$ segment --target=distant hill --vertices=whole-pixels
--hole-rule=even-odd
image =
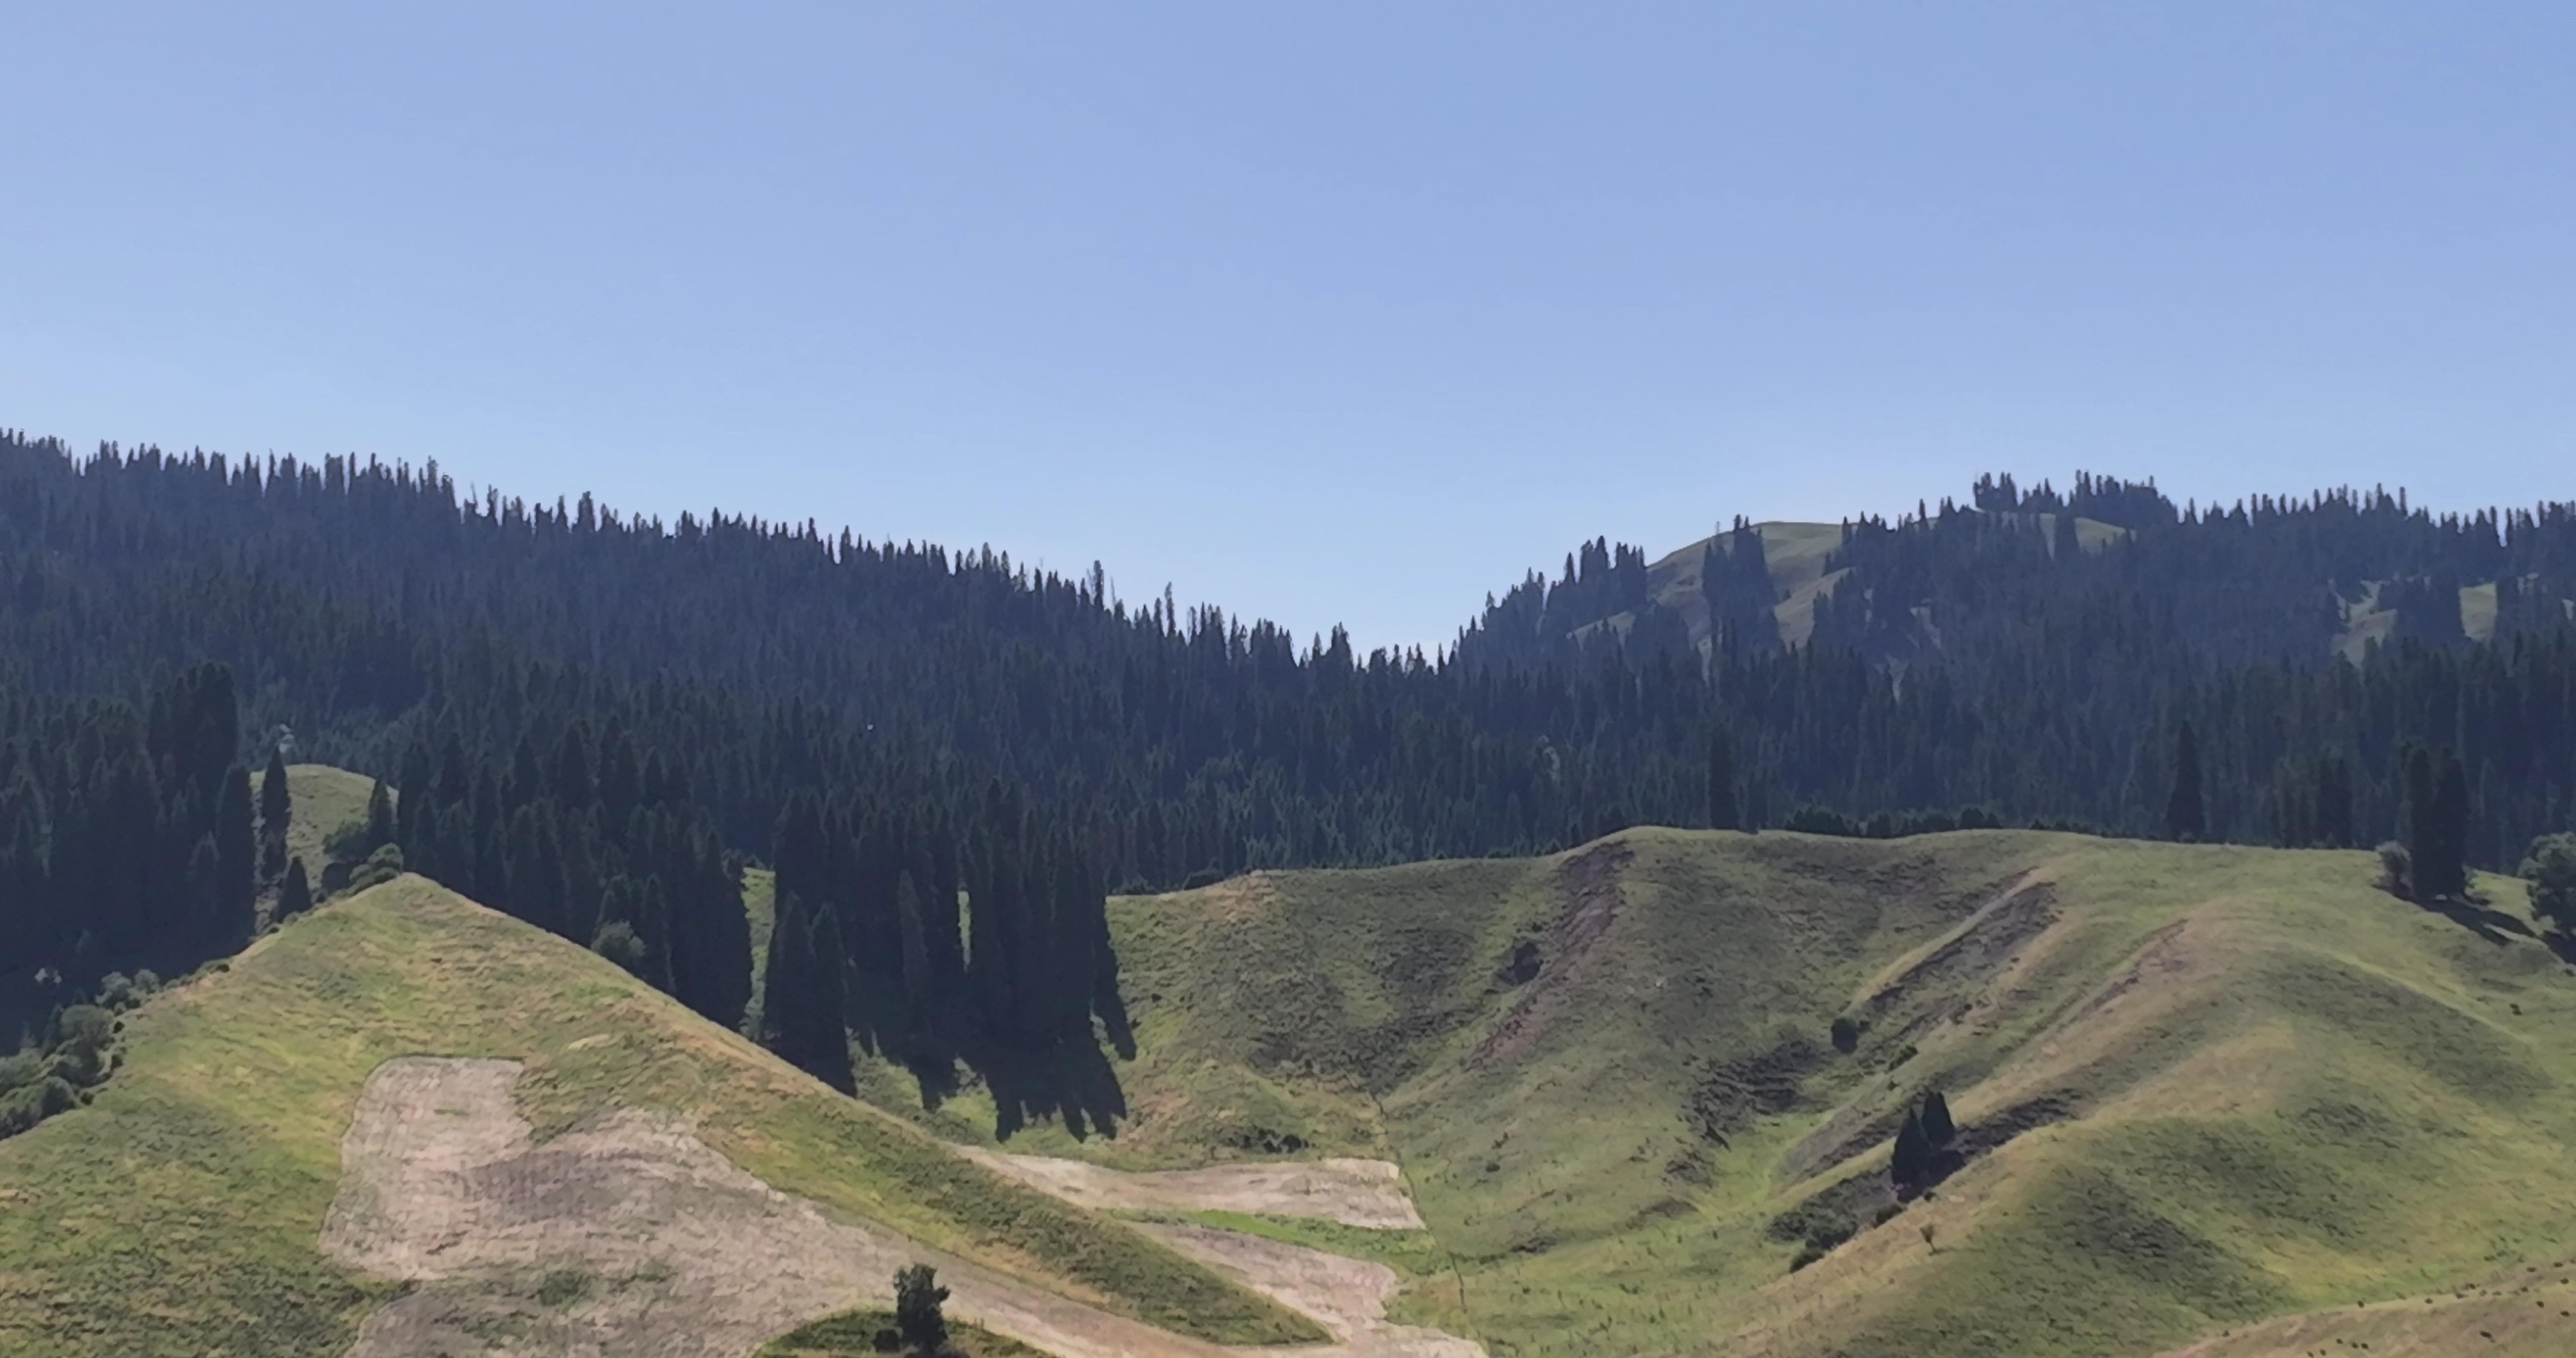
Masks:
[[[412,1355],[445,1351],[554,1354],[602,1343],[608,1352],[739,1355],[798,1324],[883,1297],[893,1265],[915,1257],[939,1263],[974,1309],[1124,1316],[1226,1343],[1322,1338],[1316,1326],[1139,1233],[980,1169],[901,1122],[839,1096],[591,954],[411,876],[321,907],[124,1016],[121,1064],[92,1102],[0,1142],[0,1351],[37,1358],[99,1355]]]
[[[1544,859],[1428,863],[1374,871],[1261,873],[1189,893],[1117,901],[1114,919],[1143,1054],[1121,1073],[1140,1116],[1117,1141],[1057,1148],[1132,1165],[1202,1163],[1266,1145],[1399,1158],[1436,1243],[1399,1312],[1484,1339],[1497,1351],[1877,1356],[2143,1354],[2311,1310],[2363,1317],[2317,1334],[2430,1334],[2431,1352],[2564,1353],[2576,1339],[2554,1290],[2537,1313],[2521,1286],[2565,1271],[2576,1244],[2576,983],[2525,917],[2519,882],[2485,879],[2490,905],[2437,914],[2379,892],[2369,854],[2147,844],[2024,832],[1957,833],[1882,842],[1637,830]],[[1890,1184],[1890,1139],[1935,1089],[1959,1128],[1946,1178],[1900,1203]],[[2508,1300],[2421,1318],[2353,1307],[2495,1289]],[[2519,1306],[2505,1349],[2477,1337]],[[1850,1052],[1836,1049],[1835,1019],[1859,1026]]]

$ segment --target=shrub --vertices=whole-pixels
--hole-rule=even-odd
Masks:
[[[590,945],[592,951],[640,978],[644,975],[647,962],[647,950],[644,943],[629,924],[622,920],[611,920],[601,925]]]
[[[1830,1032],[1831,1044],[1839,1052],[1848,1055],[1856,1051],[1860,1030],[1855,1020],[1848,1016],[1839,1016],[1833,1020]]]
[[[2414,900],[2414,877],[2412,855],[2405,845],[2395,841],[2385,841],[2378,846],[2377,853],[2381,867],[2383,888],[2401,899]]]
[[[386,844],[376,849],[352,875],[347,888],[352,895],[400,876],[406,870],[400,846],[393,844]]]
[[[39,1083],[14,1090],[0,1097],[0,1137],[15,1135],[56,1114],[68,1110],[78,1102],[78,1094],[71,1084],[59,1077],[48,1077]]]
[[[2563,931],[2576,932],[2576,833],[2563,833],[2535,838],[2519,872],[2529,882],[2532,905],[2536,911]]]

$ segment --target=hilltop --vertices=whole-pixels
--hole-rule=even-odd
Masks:
[[[1884,841],[1638,829],[1549,858],[1428,863],[1373,871],[1257,873],[1196,891],[1116,900],[1112,913],[1142,1054],[1118,1070],[1134,1117],[1113,1141],[1035,1128],[1011,1144],[1142,1169],[1274,1155],[1390,1155],[1403,1166],[1428,1232],[1379,1242],[1412,1280],[1396,1314],[1482,1339],[1496,1355],[1589,1352],[1776,1355],[2113,1354],[2177,1347],[2279,1316],[2486,1289],[2576,1256],[2576,978],[2529,929],[2518,882],[2484,879],[2488,907],[2439,914],[2387,896],[2367,854],[2154,844],[2032,832],[1971,832]],[[1960,1129],[1946,1177],[1919,1199],[1890,1191],[1889,1139],[1930,1090],[1945,1092]],[[2546,1296],[2504,1352],[2557,1352],[2576,1336]],[[2462,1305],[2433,1320],[2362,1313],[2374,1325],[2468,1339],[2494,1317]],[[959,1139],[989,1138],[989,1113],[969,1093],[920,1118]],[[1315,1227],[1257,1218],[1226,1223],[1313,1241]],[[1851,1052],[1836,1049],[1835,1019],[1859,1025]],[[2244,1338],[2211,1352],[2269,1352]]]
[[[902,1122],[834,1093],[590,953],[413,877],[403,877],[297,919],[124,1016],[118,1068],[90,1102],[0,1143],[0,1350],[26,1355],[325,1355],[432,1352],[468,1333],[504,1352],[560,1352],[573,1335],[620,1352],[651,1332],[655,1352],[736,1356],[799,1323],[882,1300],[893,1263],[921,1258],[939,1263],[969,1311],[1011,1326],[1107,1327],[1096,1351],[1119,1349],[1118,1330],[1240,1343],[1322,1339],[1319,1327],[1134,1229],[1044,1195],[964,1159]]]

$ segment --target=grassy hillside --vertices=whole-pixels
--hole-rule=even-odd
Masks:
[[[388,1058],[413,1053],[506,1057],[527,1063],[517,1097],[542,1138],[610,1108],[660,1108],[688,1117],[708,1144],[770,1184],[1113,1311],[1216,1339],[1244,1342],[1318,1337],[1313,1326],[1122,1225],[1065,1206],[968,1164],[900,1122],[836,1095],[589,954],[410,876],[297,919],[229,964],[162,995],[127,1018],[123,1066],[95,1100],[0,1146],[0,1353],[36,1355],[341,1355],[365,1312],[392,1289],[339,1271],[320,1254],[316,1236],[341,1175],[340,1142],[368,1074]]]
[[[2489,879],[2494,913],[2462,922],[2379,893],[2369,855],[2137,843],[2019,831],[1879,842],[1645,830],[1549,859],[1425,864],[1365,872],[1261,874],[1191,893],[1116,902],[1114,923],[1144,1054],[1119,1069],[1136,1116],[1116,1142],[1046,1146],[1129,1163],[1185,1164],[1277,1147],[1395,1155],[1465,1288],[1463,1307],[1425,1288],[1413,1315],[1483,1338],[1497,1354],[1720,1352],[1781,1355],[2110,1354],[2177,1346],[2269,1317],[2428,1293],[2576,1253],[2576,978],[2525,929],[2519,884]],[[1885,1225],[1887,1143],[1906,1105],[1933,1086],[1946,1091],[1975,1158]],[[1858,1233],[1794,1273],[1791,1262],[1838,1222]],[[1838,1014],[1868,1024],[1849,1056],[1827,1041]]]
[[[328,765],[298,764],[287,766],[287,784],[291,800],[287,846],[290,854],[302,861],[317,892],[328,856],[323,845],[330,834],[344,824],[364,817],[373,785],[372,778]],[[265,779],[265,771],[253,771],[254,791]]]

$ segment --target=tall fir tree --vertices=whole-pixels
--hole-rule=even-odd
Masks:
[[[2175,736],[2171,769],[2171,784],[2166,812],[2166,832],[2170,839],[2196,842],[2206,837],[2207,829],[2201,756],[2197,735],[2190,720],[2178,724]]]
[[[1731,741],[1724,731],[1715,731],[1709,736],[1706,772],[1706,818],[1710,829],[1735,830],[1743,827]]]
[[[843,956],[831,911],[808,907],[804,897],[789,891],[779,896],[764,980],[761,1041],[779,1056],[845,1094],[855,1092],[842,984]]]

